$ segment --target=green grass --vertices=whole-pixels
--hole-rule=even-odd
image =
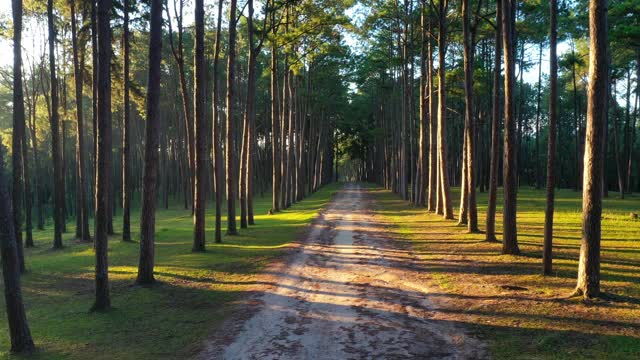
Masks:
[[[173,208],[158,211],[156,226],[156,278],[160,283],[152,288],[132,287],[137,269],[139,243],[123,243],[117,235],[109,240],[109,264],[113,310],[107,313],[88,313],[93,300],[93,277],[94,255],[91,245],[77,243],[73,238],[74,229],[71,225],[64,237],[65,249],[57,251],[51,250],[51,229],[35,232],[36,248],[26,250],[26,260],[29,271],[22,279],[24,300],[33,337],[38,349],[35,359],[126,359],[183,358],[198,350],[200,344],[228,315],[233,303],[254,290],[258,272],[279,255],[289,246],[330,198],[339,185],[328,186],[287,210],[271,216],[266,214],[270,206],[270,196],[255,199],[256,226],[240,231],[240,236],[224,237],[222,244],[213,244],[213,213],[207,213],[207,253],[192,253],[193,224],[190,212],[177,205]],[[0,359],[8,358],[9,342],[6,327],[6,315],[3,309],[1,316]],[[132,234],[137,241],[139,213],[133,212]],[[120,217],[113,226],[120,229]],[[0,304],[4,310],[4,296]]]
[[[438,290],[432,296],[435,302],[442,305],[444,320],[466,323],[478,337],[485,340],[493,357],[499,359],[573,359],[582,358],[619,359],[640,358],[640,242],[640,220],[630,218],[630,212],[640,213],[640,198],[637,194],[621,201],[613,191],[604,202],[602,229],[602,289],[610,299],[584,303],[580,299],[568,298],[575,286],[581,233],[581,194],[570,190],[558,190],[554,226],[554,272],[552,276],[542,277],[542,251],[545,199],[544,190],[521,188],[518,194],[518,237],[522,256],[500,255],[501,244],[484,242],[484,234],[466,234],[466,228],[457,226],[455,221],[447,221],[423,208],[412,207],[392,193],[379,189],[373,191],[377,201],[377,212],[390,222],[399,239],[411,242],[427,268],[423,279]],[[478,193],[479,226],[484,230],[487,193]],[[498,198],[497,237],[501,240],[502,219],[501,208],[502,200]],[[460,189],[453,189],[454,208],[457,216]],[[506,290],[502,285],[513,285],[526,288],[520,291]]]

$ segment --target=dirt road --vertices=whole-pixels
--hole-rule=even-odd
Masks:
[[[277,285],[256,298],[256,307],[246,319],[239,319],[231,336],[227,336],[227,341],[211,340],[199,357],[203,359],[442,359],[476,359],[485,357],[482,344],[466,334],[460,325],[450,322],[432,319],[438,310],[429,300],[429,290],[421,285],[416,275],[423,266],[408,246],[393,240],[388,228],[371,210],[374,205],[366,190],[356,185],[347,185],[337,194],[309,233],[306,240],[289,262],[273,275]]]

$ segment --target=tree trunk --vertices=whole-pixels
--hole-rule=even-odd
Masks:
[[[14,29],[13,40],[13,53],[14,57],[13,70],[13,122],[12,145],[12,176],[13,183],[12,196],[13,210],[12,217],[14,234],[10,235],[3,235],[3,238],[10,236],[15,240],[15,246],[17,265],[19,273],[24,273],[26,269],[24,256],[22,234],[22,204],[24,183],[22,174],[23,170],[22,146],[27,147],[24,142],[25,122],[25,117],[24,98],[22,80],[22,9],[23,5],[21,0],[13,0],[12,4],[13,12]],[[3,193],[5,184],[1,184]],[[0,166],[4,165],[0,162]],[[4,241],[12,241],[8,239]]]
[[[586,143],[584,160],[582,234],[578,275],[576,293],[582,295],[585,299],[600,296],[600,251],[602,200],[602,189],[601,185],[604,160],[603,126],[607,113],[606,102],[608,78],[607,45],[608,40],[607,7],[607,0],[590,0],[589,6],[590,34],[590,47],[589,76],[587,98],[587,112]]]
[[[64,186],[62,170],[62,158],[60,146],[59,116],[58,109],[59,104],[58,97],[58,86],[56,74],[55,53],[55,40],[56,34],[55,25],[55,21],[53,13],[53,0],[48,0],[47,4],[48,22],[49,44],[50,87],[51,95],[51,114],[50,121],[52,141],[52,150],[54,181],[54,214],[54,235],[53,248],[56,249],[62,248],[62,237],[64,217]]]
[[[515,58],[514,45],[516,0],[502,0],[502,9],[503,44],[504,52],[505,74],[504,87],[505,85],[504,133],[503,187],[504,191],[503,222],[503,244],[502,253],[516,255],[520,253],[517,241],[516,205],[517,197],[517,159],[516,146],[517,136],[514,95],[515,85]]]
[[[555,190],[556,164],[557,153],[556,149],[557,145],[558,121],[558,87],[557,82],[558,78],[557,39],[558,34],[557,27],[557,0],[551,0],[550,5],[550,70],[549,111],[548,140],[547,169],[546,192],[546,202],[544,236],[543,257],[543,275],[550,275],[552,272],[552,259],[553,229]]]
[[[429,184],[427,206],[427,211],[436,211],[436,200],[438,192],[438,186],[437,135],[437,119],[435,110],[436,108],[433,74],[433,44],[432,40],[433,34],[433,17],[430,10],[428,29],[427,51],[428,55],[427,64],[428,90],[429,124]],[[429,9],[432,9],[433,1],[430,0],[430,4]]]
[[[112,156],[111,91],[110,66],[111,50],[111,36],[110,19],[112,3],[108,0],[98,2],[97,15],[98,54],[99,58],[98,64],[97,79],[98,135],[97,133],[98,146],[96,180],[96,210],[95,250],[96,262],[95,266],[96,296],[92,311],[105,311],[111,308],[110,303],[108,269],[108,213],[110,209],[109,196],[111,182]]]
[[[219,107],[219,66],[220,52],[221,32],[222,10],[223,0],[218,1],[217,23],[214,52],[213,73],[213,130],[212,138],[214,153],[214,166],[215,192],[215,243],[222,243],[221,224],[221,211],[222,194],[224,187],[222,180],[222,171],[223,163],[222,159],[221,124]]]
[[[145,154],[141,220],[140,258],[136,283],[141,284],[151,284],[155,282],[154,276],[155,220],[157,186],[158,168],[158,155],[160,115],[160,90],[162,42],[162,0],[152,0],[151,5],[150,29],[148,63],[148,86],[146,101],[146,111],[147,117],[145,135]]]
[[[467,215],[468,217],[467,228],[470,233],[478,232],[476,196],[475,183],[475,142],[476,122],[475,117],[473,83],[474,45],[474,37],[472,33],[469,6],[469,0],[463,0],[462,7],[464,19],[463,23],[464,43],[465,103],[465,143],[466,179],[467,203]]]
[[[131,170],[130,137],[130,97],[129,90],[130,86],[129,81],[130,57],[129,30],[129,0],[124,0],[123,49],[123,110],[124,114],[123,118],[122,141],[122,196],[123,220],[122,241],[131,241],[130,221],[131,193],[130,174]]]
[[[438,137],[437,142],[438,150],[440,175],[439,173],[443,213],[444,219],[454,219],[450,192],[447,160],[447,133],[446,104],[445,71],[446,59],[445,61],[447,33],[446,14],[448,7],[449,0],[440,0],[439,11],[440,16],[438,34],[438,54],[439,60],[438,79],[438,95],[439,99],[438,112]]]
[[[502,36],[502,7],[501,0],[497,0],[496,5],[497,12],[496,19],[495,44],[494,69],[493,83],[491,133],[490,167],[489,184],[489,197],[486,218],[486,241],[493,242],[497,241],[495,234],[495,222],[497,202],[498,169],[499,163],[500,119],[500,92]]]
[[[22,297],[20,281],[20,261],[17,250],[18,246],[15,238],[14,219],[12,211],[11,202],[8,192],[4,169],[3,149],[0,149],[0,255],[1,259],[7,317],[12,353],[28,354],[33,352],[35,348],[27,321],[25,309]],[[21,68],[21,57],[15,55],[19,55],[20,49],[22,18],[22,0],[13,0],[14,39],[14,64]],[[16,77],[19,82],[22,77]],[[14,98],[16,90],[14,87]]]
[[[74,69],[75,91],[76,115],[76,137],[77,183],[76,187],[77,191],[77,201],[78,207],[75,212],[78,219],[79,229],[76,229],[76,235],[81,241],[90,242],[91,238],[88,219],[89,215],[87,204],[85,155],[83,113],[82,98],[83,100],[83,76],[81,66],[81,57],[79,53],[77,37],[77,22],[76,15],[75,0],[70,1],[72,29],[73,65]]]
[[[272,40],[271,57],[270,69],[271,79],[270,85],[271,89],[270,93],[271,97],[271,136],[272,158],[273,165],[272,174],[272,205],[271,212],[278,212],[280,209],[280,175],[281,177],[280,155],[279,110],[278,85],[277,44],[275,38],[277,34],[275,24],[275,13],[271,12],[271,23],[274,39]]]
[[[227,235],[237,235],[236,220],[236,203],[237,190],[236,159],[236,131],[235,96],[236,88],[235,79],[236,35],[236,16],[237,0],[231,0],[230,4],[229,25],[228,57],[227,70],[227,92],[226,99],[227,117],[226,140],[226,176],[228,224],[227,231]]]
[[[195,138],[196,143],[195,164],[195,174],[194,239],[192,251],[197,252],[205,251],[205,220],[206,198],[205,192],[206,188],[206,174],[207,166],[206,162],[207,138],[206,133],[207,125],[205,121],[205,74],[204,43],[204,7],[203,0],[196,0],[194,4],[195,24],[194,88]],[[153,99],[154,103],[159,100]]]
[[[535,142],[535,183],[536,189],[540,189],[541,185],[540,157],[539,155],[540,151],[539,148],[540,126],[541,100],[541,92],[542,70],[542,59],[543,45],[541,42],[539,45],[539,59],[538,63],[539,65],[537,91],[536,121],[535,125],[536,129]]]

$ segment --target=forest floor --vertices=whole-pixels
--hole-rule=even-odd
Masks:
[[[629,216],[640,211],[640,198],[637,194],[620,201],[613,192],[603,205],[602,288],[607,298],[588,302],[568,297],[575,285],[581,228],[581,193],[560,189],[556,203],[553,276],[541,277],[542,232],[544,221],[544,191],[521,187],[518,196],[518,225],[521,256],[500,255],[501,244],[484,242],[484,234],[466,234],[466,229],[404,201],[394,194],[375,186],[332,184],[277,215],[269,216],[270,196],[256,198],[257,225],[233,237],[225,236],[222,244],[207,243],[207,253],[190,253],[193,228],[190,212],[177,205],[157,211],[156,285],[150,288],[132,286],[137,268],[138,243],[122,243],[117,235],[110,239],[109,247],[113,310],[105,314],[89,314],[93,298],[93,251],[91,245],[73,240],[73,226],[69,226],[64,250],[51,251],[51,224],[43,231],[34,232],[37,247],[26,251],[28,272],[22,279],[27,313],[39,353],[29,359],[98,359],[267,358],[431,358],[568,359],[583,358],[640,359],[640,221]],[[486,193],[478,193],[479,223],[484,228]],[[0,337],[0,359],[9,358],[7,337]],[[134,212],[132,233],[137,239],[139,214]],[[498,199],[497,229],[501,229],[501,198]],[[207,222],[207,240],[213,239],[212,221]],[[0,324],[6,324],[6,313],[0,310]],[[452,190],[455,207],[459,198],[456,188]],[[120,229],[119,215],[114,226]]]
[[[139,211],[134,209],[132,215],[132,243],[121,242],[119,233],[109,238],[109,256],[112,310],[106,313],[88,313],[94,299],[94,253],[91,245],[74,240],[74,224],[68,224],[68,232],[64,234],[64,250],[51,250],[53,225],[47,222],[45,230],[34,232],[35,248],[27,249],[25,254],[28,271],[22,278],[23,292],[29,322],[38,352],[28,359],[185,359],[199,352],[202,341],[227,318],[237,302],[250,296],[261,288],[257,281],[259,273],[294,246],[296,241],[340,186],[332,183],[288,209],[273,215],[267,214],[271,204],[270,194],[255,197],[256,226],[240,230],[240,236],[224,236],[222,244],[213,244],[213,213],[208,208],[206,229],[207,249],[206,253],[192,253],[193,221],[190,210],[185,210],[178,201],[172,202],[169,209],[158,209],[156,221],[156,277],[158,284],[150,288],[134,286],[139,252]],[[0,359],[10,358],[4,306],[4,295],[0,298]],[[121,211],[113,220],[116,231],[121,229]],[[223,232],[227,222],[223,216]]]
[[[301,246],[282,263],[272,266],[263,274],[264,294],[248,300],[240,322],[237,317],[230,320],[223,330],[216,332],[199,358],[206,359],[400,359],[410,358],[431,359],[477,359],[486,357],[483,344],[465,334],[464,327],[454,322],[437,319],[438,310],[429,299],[430,291],[421,280],[422,264],[410,245],[387,236],[387,223],[373,212],[374,203],[370,193],[358,185],[349,184],[339,192],[315,222]]]
[[[501,243],[485,243],[485,234],[468,234],[466,228],[420,208],[410,206],[396,195],[378,188],[371,189],[376,205],[374,213],[388,222],[387,233],[412,245],[423,270],[421,274],[425,286],[439,289],[425,295],[440,308],[434,319],[465,324],[472,334],[486,343],[492,359],[640,359],[640,221],[629,214],[640,212],[640,198],[636,193],[622,201],[614,191],[603,203],[601,287],[605,298],[587,302],[577,298],[569,298],[576,284],[581,231],[581,194],[571,190],[558,190],[556,197],[556,211],[554,221],[554,270],[551,276],[542,276],[542,252],[545,200],[544,191],[522,187],[518,194],[518,237],[522,256],[501,255]],[[484,229],[487,193],[478,193],[479,226]],[[497,237],[501,240],[502,218],[502,199],[498,196]],[[452,189],[456,215],[460,189]]]

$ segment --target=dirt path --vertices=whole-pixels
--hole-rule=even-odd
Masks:
[[[273,275],[277,284],[256,299],[256,308],[247,319],[238,319],[229,341],[211,340],[198,358],[207,359],[403,359],[409,358],[432,359],[476,359],[485,357],[482,344],[465,334],[461,326],[451,322],[433,319],[438,309],[428,300],[429,290],[421,285],[416,276],[421,267],[419,260],[399,242],[391,240],[385,224],[375,217],[370,210],[374,205],[365,190],[356,185],[347,185],[334,198],[290,262]]]

